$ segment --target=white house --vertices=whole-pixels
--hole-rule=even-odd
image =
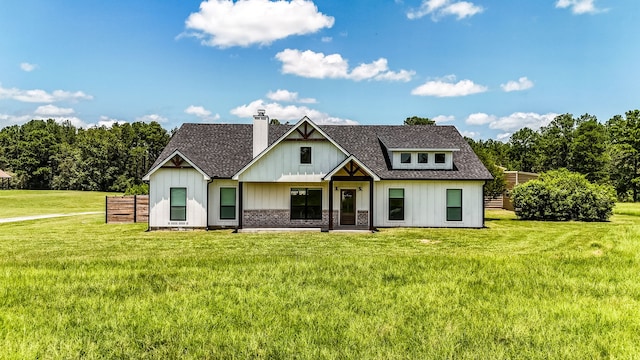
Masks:
[[[144,179],[150,183],[149,214],[149,229],[191,228],[268,228],[373,229],[379,227],[458,227],[479,228],[484,225],[483,185],[493,178],[455,127],[430,125],[373,126],[317,125],[306,116],[294,125],[270,125],[268,116],[260,109],[252,124],[184,124],[173,136]]]

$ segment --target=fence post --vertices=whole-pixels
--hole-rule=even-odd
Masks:
[[[137,223],[137,195],[134,195],[134,211],[133,222],[136,223]]]

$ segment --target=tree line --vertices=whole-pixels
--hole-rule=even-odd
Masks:
[[[616,115],[602,125],[594,116],[587,114],[577,117],[570,114],[559,115],[549,124],[536,131],[526,127],[514,132],[507,143],[493,140],[480,140],[466,139],[490,170],[495,165],[511,170],[530,172],[545,172],[558,169],[564,169],[582,174],[592,183],[613,185],[619,200],[628,201],[638,201],[640,189],[640,110],[631,110],[622,115]]]
[[[33,120],[21,125],[11,125],[0,130],[0,168],[12,172],[11,187],[24,189],[86,190],[91,191],[112,191],[121,192],[141,184],[141,179],[169,141],[170,134],[156,122],[147,123],[141,122],[114,124],[110,128],[104,127],[77,128],[68,121],[60,123],[50,120]]]

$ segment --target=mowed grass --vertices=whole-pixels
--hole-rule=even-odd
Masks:
[[[0,224],[0,358],[343,358],[404,359],[408,358],[533,359],[638,358],[640,343],[640,215],[615,214],[610,223],[546,223],[515,220],[512,212],[488,211],[487,229],[385,229],[375,234],[314,233],[234,234],[229,231],[145,232],[146,224],[106,225],[100,215]]]
[[[54,214],[66,214],[80,212],[104,211],[105,207],[105,196],[121,195],[114,193],[69,191],[31,190],[0,190],[0,218],[21,217],[19,216]]]

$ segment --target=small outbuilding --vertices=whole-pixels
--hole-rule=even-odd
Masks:
[[[0,189],[9,189],[10,185],[10,181],[11,177],[9,174],[4,171],[0,169]]]

